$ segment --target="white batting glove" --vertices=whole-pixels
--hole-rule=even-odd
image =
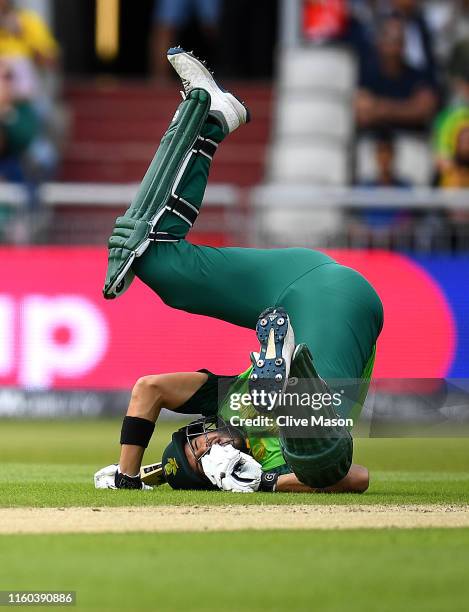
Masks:
[[[236,449],[231,445],[220,445],[216,444],[211,447],[210,452],[203,456],[201,461],[204,472],[211,482],[216,485],[219,489],[227,491],[252,493],[258,490],[260,485],[262,473],[260,464],[250,456]]]
[[[108,466],[101,469],[94,474],[94,483],[96,489],[116,489],[115,482],[115,475],[118,468],[118,464],[112,464]]]
[[[223,445],[215,444],[211,446],[210,451],[201,458],[202,467],[205,474],[213,484],[222,490],[222,480],[226,474],[231,472],[240,459],[241,452],[233,447],[232,445]]]
[[[222,479],[222,489],[226,491],[249,493],[257,492],[261,483],[262,471],[260,464],[254,459],[250,455],[240,452],[240,459],[231,472],[226,474],[225,478]]]
[[[118,489],[115,483],[116,474],[119,469],[119,464],[112,464],[105,467],[98,471],[94,475],[94,483],[96,489]],[[142,482],[141,487],[142,490],[151,490],[154,488]]]

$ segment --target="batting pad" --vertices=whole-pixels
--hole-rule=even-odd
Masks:
[[[130,285],[134,277],[131,267],[134,260],[145,252],[152,240],[168,242],[173,238],[166,233],[157,231],[159,223],[167,213],[176,215],[191,227],[198,215],[198,208],[186,200],[179,197],[177,192],[192,158],[199,155],[212,158],[218,144],[201,137],[201,130],[207,118],[211,101],[209,93],[201,89],[194,89],[180,105],[163,139],[132,203],[123,216],[116,219],[114,230],[108,241],[108,266],[103,293],[106,300],[121,296]]]

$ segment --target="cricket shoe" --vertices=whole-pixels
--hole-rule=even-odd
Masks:
[[[211,102],[210,113],[221,122],[226,136],[251,120],[248,108],[234,95],[226,90],[218,84],[204,62],[195,57],[192,52],[186,52],[181,46],[168,49],[167,58],[181,79],[184,90],[183,97],[187,96],[190,91],[196,88],[205,89],[211,96]]]
[[[143,483],[139,476],[131,477],[120,472],[118,464],[112,464],[104,468],[103,468],[94,474],[95,489],[129,489],[152,490],[152,487]]]
[[[279,394],[284,391],[288,383],[292,357],[295,350],[295,343],[294,332],[288,314],[281,306],[277,308],[270,308],[261,313],[256,326],[256,332],[260,345],[259,353],[251,353],[251,360],[253,368],[249,380],[249,388],[252,396],[254,391],[264,391],[271,394],[275,393]],[[254,407],[261,412],[266,411],[264,406],[255,401]]]

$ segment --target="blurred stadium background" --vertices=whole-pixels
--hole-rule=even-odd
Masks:
[[[144,373],[205,368],[226,373],[244,369],[254,335],[222,323],[169,310],[141,284],[114,303],[101,298],[106,262],[105,244],[115,218],[129,202],[178,103],[178,84],[165,62],[165,49],[178,43],[208,58],[221,81],[248,102],[254,121],[230,137],[216,156],[204,208],[189,239],[214,246],[302,246],[327,249],[339,260],[358,269],[375,285],[385,304],[386,320],[376,368],[377,378],[462,379],[469,375],[469,2],[461,0],[138,0],[0,0],[0,252],[2,268],[0,287],[0,416],[36,416],[122,414],[129,387]],[[443,402],[438,395],[436,420],[443,418]],[[452,415],[468,417],[466,398],[462,412],[452,408]],[[233,354],[225,352],[228,337]]]

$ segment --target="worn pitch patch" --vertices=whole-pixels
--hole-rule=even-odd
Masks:
[[[88,533],[159,532],[181,532],[278,529],[339,529],[388,528],[469,527],[469,505],[362,505],[339,506],[335,505],[257,506],[228,505],[224,506],[159,506],[155,507],[47,508],[0,508],[0,534]]]

